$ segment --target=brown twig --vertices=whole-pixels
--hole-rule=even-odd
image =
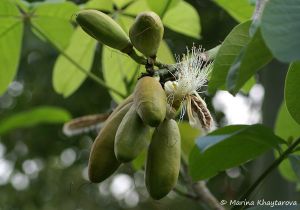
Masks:
[[[182,175],[187,183],[188,187],[192,190],[195,195],[196,196],[191,196],[192,199],[197,200],[204,203],[212,209],[215,210],[224,210],[226,209],[222,206],[221,206],[219,202],[210,191],[207,187],[205,182],[203,181],[193,182],[191,177],[189,176],[188,172],[188,168],[187,164],[183,158],[182,159],[182,169],[183,167]],[[187,197],[187,196],[191,197],[189,196],[193,194],[190,194],[184,193],[183,196]]]
[[[198,200],[199,198],[197,196],[187,192],[185,192],[177,188],[175,188],[172,190],[178,194],[178,195],[194,200]]]

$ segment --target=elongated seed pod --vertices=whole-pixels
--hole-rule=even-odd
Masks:
[[[165,92],[158,81],[152,77],[142,77],[138,82],[135,88],[134,95],[134,104],[136,107],[139,115],[145,124],[156,127],[165,119],[166,115],[167,100]]]
[[[121,163],[116,159],[114,152],[114,145],[115,135],[120,124],[123,118],[128,111],[132,105],[132,102],[125,101],[126,103],[121,104],[119,108],[111,114],[103,128],[100,130],[99,134],[93,144],[91,151],[89,160],[88,173],[90,181],[98,183],[104,180],[110,176],[117,169]]]
[[[152,132],[150,126],[144,124],[137,113],[134,104],[124,117],[117,131],[115,141],[115,146],[114,148],[116,157],[119,161],[124,162],[128,162],[134,159],[146,148],[150,141]]]
[[[150,195],[154,199],[160,199],[168,194],[172,189],[176,185],[179,173],[180,167],[180,134],[178,126],[175,120],[165,120],[159,127],[155,129],[148,152],[146,165],[145,180],[147,189]]]
[[[84,10],[76,13],[76,22],[81,26],[83,30],[91,36],[96,39],[100,42],[108,46],[125,52],[133,47],[127,35],[117,22],[115,22],[112,18],[105,14],[97,10]]]
[[[143,12],[138,15],[130,29],[129,34],[130,39],[135,48],[145,55],[147,57],[155,57],[161,41],[163,37],[164,29],[163,24],[160,18],[156,13],[152,12]]]

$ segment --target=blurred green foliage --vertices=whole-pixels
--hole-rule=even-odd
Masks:
[[[69,138],[62,133],[62,123],[73,117],[110,111],[123,98],[99,84],[99,80],[125,95],[129,95],[132,91],[137,78],[144,69],[127,57],[106,47],[90,38],[79,29],[72,20],[74,13],[84,8],[92,8],[101,10],[110,15],[127,31],[138,13],[145,10],[154,10],[160,15],[166,28],[163,42],[158,53],[158,58],[166,63],[175,63],[174,54],[179,55],[186,52],[186,46],[200,45],[205,49],[213,48],[224,41],[216,60],[209,88],[233,90],[236,94],[244,85],[249,91],[255,82],[253,78],[259,76],[258,71],[271,60],[272,56],[280,60],[292,62],[298,59],[298,48],[290,49],[299,45],[299,27],[290,27],[294,24],[299,25],[299,13],[292,11],[290,6],[286,6],[291,0],[273,0],[263,15],[261,26],[253,37],[249,32],[253,25],[250,20],[255,6],[246,0],[225,1],[221,0],[165,0],[161,1],[143,0],[107,0],[73,1],[55,0],[42,1],[2,0],[0,4],[0,99],[0,209],[16,210],[87,209],[207,209],[206,205],[180,196],[173,192],[159,202],[150,199],[145,189],[143,178],[144,153],[132,164],[124,164],[114,176],[100,184],[90,184],[87,179],[87,163],[91,144],[97,133],[93,131]],[[242,169],[248,168],[249,164],[244,162],[255,158],[271,148],[275,148],[280,140],[270,130],[258,125],[251,126],[243,125],[241,129],[222,128],[216,131],[219,135],[212,134],[214,141],[207,140],[210,135],[197,140],[197,146],[194,142],[199,133],[188,126],[186,122],[179,122],[183,143],[182,147],[184,161],[189,159],[194,180],[208,178],[208,185],[215,196],[219,199],[237,199],[254,178],[246,170],[238,171],[238,176],[231,175],[229,168],[243,164]],[[292,141],[288,136],[299,137],[299,100],[297,96],[298,86],[299,64],[295,62],[290,68],[287,79],[285,101],[286,106],[281,108],[277,119],[275,133],[288,142]],[[299,178],[294,174],[299,172],[297,152],[295,158],[283,162],[279,169],[285,178],[299,184]],[[278,21],[273,23],[272,10],[278,8]],[[289,199],[297,199],[294,183]],[[223,113],[216,113],[217,123],[222,124]],[[210,109],[213,96],[207,95],[206,100]],[[236,153],[231,153],[226,156],[228,147],[236,148]],[[186,184],[184,180],[180,178],[178,186],[184,189]],[[99,78],[96,82],[88,77],[89,72]],[[288,37],[289,45],[281,47],[287,41],[279,37]],[[204,142],[206,151],[200,155]],[[300,4],[293,0],[296,10]],[[248,145],[240,141],[250,140]],[[196,167],[202,161],[207,164]],[[228,73],[234,74],[230,81]],[[254,177],[262,172],[256,170]],[[212,178],[219,171],[225,171]],[[274,31],[280,34],[273,36]],[[256,49],[257,53],[250,53]]]

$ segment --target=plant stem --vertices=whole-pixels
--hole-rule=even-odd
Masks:
[[[239,201],[242,201],[248,198],[251,194],[262,181],[276,168],[280,165],[280,164],[287,156],[293,152],[294,152],[294,150],[300,143],[300,138],[298,138],[295,142],[288,147],[269,167],[260,175],[257,179],[248,189],[239,199]],[[232,209],[232,210],[240,208],[240,206],[234,206]]]
[[[188,171],[188,166],[184,158],[182,158],[181,161],[183,169],[183,173],[182,174],[184,177],[188,186],[193,192],[196,196],[190,197],[192,199],[197,200],[204,203],[212,209],[215,210],[225,210],[223,206],[221,206],[219,202],[210,191],[207,187],[205,182],[203,181],[193,182],[191,177],[189,176]],[[188,197],[185,195],[184,195],[184,196]]]
[[[100,85],[104,87],[118,95],[123,98],[127,97],[122,93],[110,86],[104,81],[91,72],[87,70],[80,65],[73,59],[61,49],[53,42],[51,40],[48,36],[36,27],[33,24],[32,26],[42,37],[46,39],[48,43],[49,43],[62,55],[71,63],[78,69],[85,74],[90,78]]]
[[[200,199],[198,197],[192,194],[184,192],[181,190],[177,188],[174,188],[173,191],[177,193],[178,195],[191,199],[196,200]]]
[[[142,65],[146,65],[147,63],[146,57],[145,59],[143,56],[139,56],[133,48],[132,48],[128,51],[130,52],[124,52],[129,56],[137,63]]]

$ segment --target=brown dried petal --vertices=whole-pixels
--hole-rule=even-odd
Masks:
[[[102,114],[88,115],[77,118],[74,119],[64,124],[63,129],[63,133],[68,136],[71,136],[79,134],[90,131],[95,129],[96,130],[100,128],[103,122],[104,123],[110,115],[112,113],[104,113]]]
[[[199,96],[192,95],[191,98],[191,108],[193,112],[193,114],[196,114],[200,122],[203,129],[208,130],[211,128],[212,122],[213,120],[209,111],[207,108],[206,104],[203,99]]]

